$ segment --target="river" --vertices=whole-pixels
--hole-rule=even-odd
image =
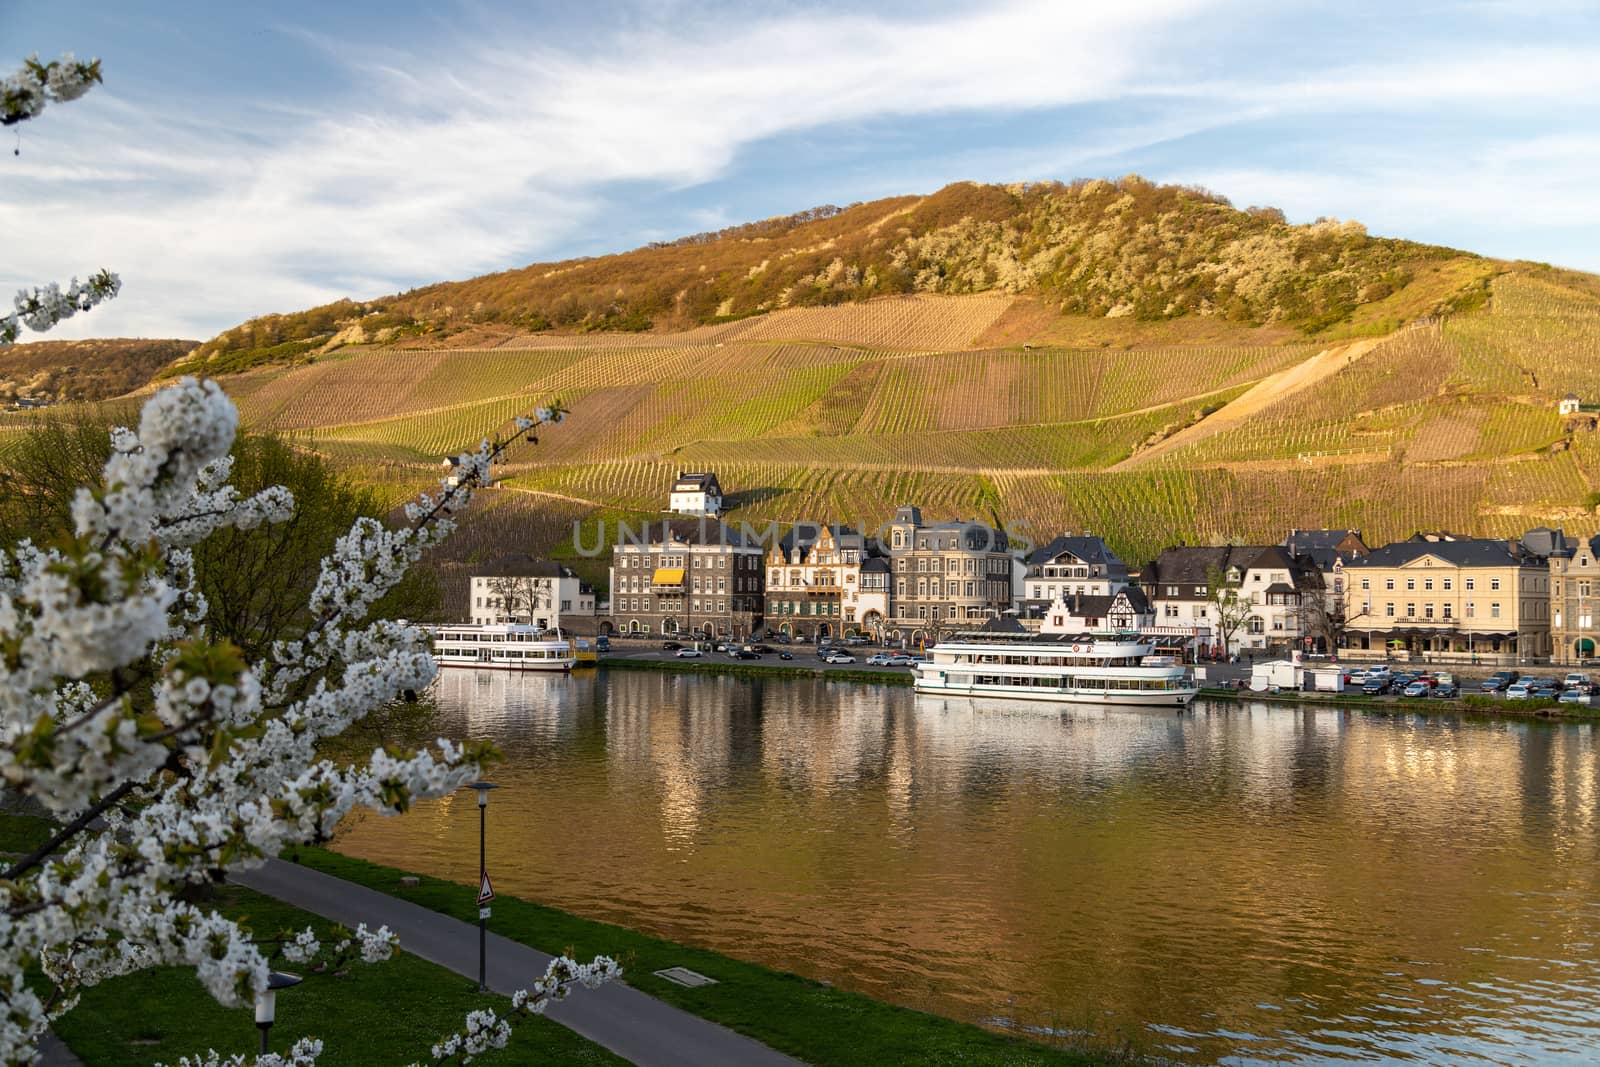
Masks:
[[[1200,701],[1186,712],[1049,708],[1031,703],[918,697],[907,689],[825,681],[621,671],[548,677],[447,669],[436,686],[441,736],[493,738],[505,752],[489,811],[489,867],[498,890],[972,1022],[1120,1044],[1182,1061],[1239,1064],[1404,1059],[1428,1063],[1591,1064],[1600,1059],[1600,870],[1596,824],[1600,759],[1594,727]],[[350,854],[469,883],[477,877],[476,801],[462,793],[395,818],[355,817],[335,845]]]

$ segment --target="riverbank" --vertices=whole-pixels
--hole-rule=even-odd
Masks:
[[[500,894],[495,898],[490,926],[494,933],[531,947],[563,949],[579,959],[606,952],[621,959],[630,986],[681,1009],[720,1024],[817,1067],[916,1067],[937,1062],[991,1067],[1038,1064],[1044,1067],[1084,1067],[1145,1062],[1133,1053],[1052,1047],[917,1010],[895,1006],[815,981]],[[308,867],[469,922],[476,915],[472,887],[420,874],[416,886],[402,886],[399,879],[408,872],[320,849],[299,849],[298,859]],[[688,988],[660,977],[654,972],[680,966],[714,979],[716,984]]]
[[[914,680],[909,672],[864,670],[817,665],[752,663],[748,661],[719,662],[714,660],[678,659],[667,660],[638,658],[627,656],[608,656],[600,660],[600,667],[607,669],[648,670],[676,673],[715,674],[754,677],[813,677],[828,680],[899,686],[910,686]]]
[[[1323,693],[1292,690],[1271,693],[1242,689],[1202,688],[1199,695],[1203,698],[1239,702],[1257,702],[1328,706],[1393,714],[1460,715],[1573,722],[1600,722],[1600,708],[1566,705],[1553,701],[1516,700],[1474,695],[1456,699],[1410,698],[1389,695],[1373,696],[1357,693]]]

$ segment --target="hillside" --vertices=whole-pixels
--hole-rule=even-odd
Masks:
[[[18,344],[0,348],[0,402],[13,403],[20,399],[46,402],[93,401],[121,395],[143,386],[163,368],[195,348],[200,342],[174,339],[97,339],[77,341],[43,341]]]
[[[1586,279],[1531,265],[1503,265],[1480,309],[1426,320],[1378,337],[1328,341],[1272,336],[1247,326],[1185,342],[1079,347],[1052,341],[1085,326],[1082,317],[1039,316],[1036,297],[993,294],[894,297],[824,309],[799,308],[673,334],[541,336],[518,348],[454,349],[347,348],[308,366],[260,368],[224,379],[251,424],[287,433],[398,494],[434,480],[440,456],[468,446],[541,400],[560,396],[573,416],[522,453],[449,553],[459,562],[516,550],[569,552],[574,521],[658,510],[675,470],[715,468],[739,520],[820,518],[876,528],[900,502],[918,501],[930,517],[971,516],[1027,523],[1041,540],[1063,530],[1094,530],[1134,562],[1175,541],[1278,540],[1289,527],[1358,527],[1378,541],[1438,527],[1506,537],[1541,523],[1600,530],[1600,436],[1589,421],[1558,418],[1555,401],[1569,391],[1600,400],[1600,291]],[[603,581],[603,561],[586,572]]]
[[[553,396],[573,415],[522,452],[437,562],[456,598],[473,563],[512,551],[559,554],[602,583],[606,561],[576,558],[573,524],[658,511],[675,470],[715,468],[738,521],[838,520],[874,530],[901,502],[920,502],[926,515],[1025,523],[1038,541],[1068,530],[1101,533],[1132,563],[1174,542],[1277,541],[1289,527],[1358,527],[1374,542],[1439,528],[1509,537],[1539,523],[1600,530],[1600,437],[1593,414],[1558,417],[1556,402],[1569,392],[1600,402],[1600,277],[1365,236],[1344,223],[1288,227],[1266,210],[1235,211],[1214,195],[1129,181],[1025,188],[967,187],[770,222],[636,252],[417,290],[351,321],[353,303],[246,325],[201,347],[200,364],[221,376],[250,426],[286,434],[400,498],[436,481],[441,461]],[[526,315],[604,290],[652,317],[649,329],[588,329],[620,322],[583,316],[533,331]],[[897,262],[913,267],[909,290],[872,295],[867,272]],[[678,298],[703,280],[721,313],[702,314],[709,298]]]
[[[821,309],[893,296],[985,294],[1034,297],[1045,314],[1079,318],[1072,343],[1116,342],[1134,324],[1186,323],[1181,332],[1257,326],[1272,334],[1320,337],[1387,332],[1418,316],[1479,305],[1495,265],[1463,252],[1370,235],[1358,223],[1329,220],[1289,226],[1275,208],[1236,209],[1216,193],[1188,187],[1160,186],[1132,176],[1122,179],[1003,186],[960,183],[925,197],[898,197],[843,208],[827,207],[609,256],[537,265],[363,302],[348,301],[249,321],[208,341],[180,369],[218,374],[307,359],[343,345],[375,343],[416,347],[524,345],[530,335],[669,334],[800,308]]]

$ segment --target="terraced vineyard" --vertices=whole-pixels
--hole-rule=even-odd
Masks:
[[[549,398],[560,397],[573,412],[507,469],[507,488],[467,550],[547,551],[569,533],[572,519],[612,511],[655,513],[676,470],[714,468],[738,519],[830,518],[877,527],[899,503],[918,502],[929,517],[971,516],[1025,523],[1042,539],[1064,529],[1096,531],[1134,561],[1178,540],[1278,539],[1289,526],[1355,526],[1379,541],[1423,528],[1509,533],[1545,521],[1600,527],[1600,434],[1555,413],[1555,401],[1569,391],[1600,401],[1600,296],[1553,273],[1527,267],[1494,279],[1487,308],[1415,324],[1375,343],[1335,349],[1304,342],[1069,348],[1041,346],[971,347],[1008,305],[1004,295],[920,296],[834,308],[804,308],[704,327],[683,334],[519,339],[515,346],[474,350],[354,349],[302,366],[253,371],[234,380],[247,419],[283,432],[366,475],[408,489],[437,475],[439,461]],[[1142,467],[1107,469],[1187,427],[1218,430],[1191,431]]]

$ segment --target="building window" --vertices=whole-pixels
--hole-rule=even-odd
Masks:
[[[1414,591],[1416,587],[1415,584],[1415,579],[1408,577],[1406,580],[1406,587],[1407,591]]]
[[[1392,577],[1385,580],[1385,589],[1391,591],[1395,589],[1395,581]]]
[[[1414,618],[1416,615],[1415,604],[1408,603],[1406,607],[1406,618]]]
[[[1465,617],[1469,618],[1473,618],[1475,614],[1474,604],[1471,600],[1466,603]]]
[[[1471,577],[1467,577],[1464,581],[1464,587],[1466,591],[1475,591],[1475,578]]]
[[[1490,583],[1490,587],[1491,591],[1497,591],[1501,589],[1500,579],[1496,577],[1497,578],[1491,578]]]
[[[1424,606],[1424,618],[1431,620],[1434,618],[1434,605],[1430,603]]]
[[[1395,606],[1392,602],[1385,605],[1385,617],[1395,617]]]
[[[1453,579],[1446,576],[1443,580],[1443,591],[1451,591],[1453,587]]]
[[[1442,608],[1442,615],[1445,620],[1449,620],[1452,619],[1452,605],[1449,603],[1445,603]]]
[[[1370,590],[1370,578],[1363,577],[1361,580],[1361,590]]]
[[[1430,577],[1424,579],[1424,591],[1433,591],[1433,579]]]
[[[1491,618],[1500,618],[1500,603],[1496,602],[1491,602]]]

